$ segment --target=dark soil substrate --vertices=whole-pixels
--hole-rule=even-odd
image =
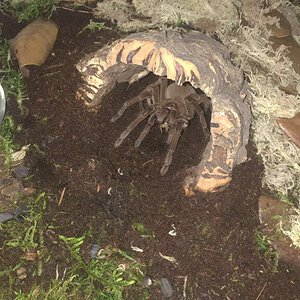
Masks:
[[[129,88],[126,84],[119,85],[103,101],[101,108],[98,112],[88,112],[86,108],[75,96],[81,78],[74,66],[82,56],[118,38],[114,31],[104,30],[91,35],[88,31],[76,36],[89,21],[90,15],[59,11],[54,18],[60,26],[59,36],[52,54],[42,67],[33,69],[26,83],[29,99],[27,103],[28,115],[22,122],[23,130],[18,139],[19,143],[35,145],[27,157],[26,165],[30,166],[32,178],[30,184],[53,195],[49,202],[45,221],[57,228],[57,233],[67,236],[79,236],[93,226],[95,237],[129,252],[146,266],[146,275],[156,282],[165,277],[173,286],[175,293],[172,299],[183,299],[183,277],[187,275],[186,299],[300,299],[299,271],[281,263],[275,271],[272,262],[259,252],[254,233],[259,229],[257,197],[262,193],[261,182],[263,167],[252,143],[248,147],[249,161],[235,168],[232,183],[225,191],[214,194],[198,194],[192,198],[186,198],[182,191],[182,181],[188,167],[198,164],[207,141],[203,138],[198,119],[193,119],[181,138],[169,171],[163,178],[159,174],[167,149],[165,138],[157,127],[149,134],[138,150],[132,146],[142,127],[133,132],[117,150],[112,146],[121,132],[137,114],[136,108],[129,109],[116,123],[110,123],[110,119],[118,110],[124,101],[138,94],[154,77],[147,78]],[[64,255],[46,238],[46,245],[53,254],[53,262],[46,265],[42,277],[44,283],[55,274],[55,264],[64,262]],[[5,18],[3,30],[5,38],[12,38],[22,26],[14,24]],[[132,223],[143,223],[149,231],[155,233],[155,238],[142,238],[132,227]],[[159,287],[156,283],[150,290],[151,299],[164,299]],[[177,265],[162,258],[159,253],[176,258]],[[61,206],[56,205],[64,187],[65,193]],[[143,252],[131,252],[131,245],[142,248]],[[32,284],[30,276],[24,282],[25,287]],[[177,236],[168,235],[175,226]],[[6,263],[13,259],[7,255]],[[103,239],[103,230],[107,233]]]

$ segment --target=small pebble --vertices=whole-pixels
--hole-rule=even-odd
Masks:
[[[10,213],[5,212],[1,212],[3,213],[0,213],[0,223],[3,223],[10,220],[14,218],[14,215]]]
[[[90,258],[94,259],[97,258],[98,253],[101,248],[99,245],[95,244],[93,244],[91,249],[90,252]]]
[[[35,192],[36,194],[36,189],[35,189],[31,187],[26,187],[28,188],[24,188],[23,193],[24,196],[32,196]]]
[[[22,280],[26,278],[27,276],[27,272],[26,268],[22,267],[20,267],[20,268],[16,270],[16,273],[19,279]]]
[[[34,261],[36,258],[37,257],[37,253],[35,252],[26,252],[24,256],[25,260],[30,261]]]
[[[15,209],[12,211],[8,211],[0,213],[0,223],[3,223],[12,219],[14,219],[18,221],[21,221],[27,213],[28,215],[29,210],[27,206],[25,205],[21,205],[20,207]]]
[[[27,205],[21,204],[20,207],[13,211],[14,215],[15,215],[15,219],[18,221],[22,221],[24,218],[25,217],[29,214],[30,210]]]
[[[166,298],[170,298],[172,297],[174,292],[173,291],[172,287],[167,278],[162,278],[160,281],[161,290],[163,294]]]
[[[143,285],[147,288],[148,288],[152,285],[152,281],[150,277],[145,277],[143,281]]]
[[[18,167],[14,168],[14,170],[13,170],[17,178],[20,179],[27,177],[29,173],[29,168],[28,168],[24,166],[16,166]]]

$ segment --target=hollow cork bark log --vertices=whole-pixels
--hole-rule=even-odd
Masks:
[[[88,107],[98,107],[101,103],[101,99],[119,82],[133,82],[151,72],[159,76],[164,76],[180,85],[188,81],[195,88],[200,88],[212,101],[211,137],[198,166],[194,167],[191,174],[184,179],[183,187],[187,195],[192,195],[194,190],[209,192],[219,191],[230,183],[234,166],[243,162],[247,159],[247,153],[245,147],[248,142],[251,117],[250,109],[251,103],[251,97],[246,80],[244,78],[242,71],[231,63],[229,51],[225,46],[213,39],[199,32],[192,31],[182,34],[176,31],[161,32],[157,30],[130,35],[85,57],[77,64],[77,68],[81,73],[85,82],[79,89],[79,93],[85,100]]]

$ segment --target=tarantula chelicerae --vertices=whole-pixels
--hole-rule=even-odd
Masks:
[[[121,134],[113,146],[119,147],[129,133],[137,127],[144,119],[148,118],[148,121],[135,143],[135,147],[138,147],[156,122],[161,128],[165,128],[168,132],[167,144],[169,144],[169,148],[162,168],[160,172],[163,176],[167,171],[172,161],[173,155],[183,129],[187,127],[189,122],[194,116],[196,111],[199,115],[201,125],[206,136],[210,135],[204,112],[207,112],[210,105],[209,99],[204,94],[200,96],[190,84],[180,86],[175,83],[168,85],[168,78],[162,77],[154,83],[150,85],[145,89],[136,97],[125,102],[119,111],[110,121],[113,122],[123,115],[127,108],[136,103],[140,103],[140,112],[138,115]],[[203,108],[200,106],[203,104]]]

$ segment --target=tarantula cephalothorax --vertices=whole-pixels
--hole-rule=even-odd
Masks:
[[[199,115],[201,125],[206,136],[208,136],[209,132],[204,112],[207,112],[209,107],[209,99],[204,95],[199,95],[191,85],[180,86],[175,83],[168,85],[168,78],[162,77],[157,81],[150,85],[145,89],[136,97],[125,102],[119,111],[110,121],[113,122],[123,115],[126,109],[135,103],[139,103],[141,109],[138,115],[121,134],[113,146],[119,147],[126,137],[144,120],[148,118],[147,123],[135,143],[135,147],[138,147],[156,122],[162,128],[166,128],[168,134],[167,143],[169,147],[163,166],[160,172],[163,176],[167,171],[172,161],[173,155],[183,129],[187,127],[189,122],[194,116],[196,111]],[[204,105],[204,110],[201,106],[202,102]]]

